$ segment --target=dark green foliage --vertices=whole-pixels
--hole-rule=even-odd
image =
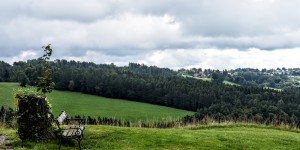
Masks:
[[[29,79],[28,78],[24,72],[18,72],[18,80],[20,84],[21,87],[25,87],[28,82],[29,84]]]
[[[271,88],[287,89],[296,87],[300,87],[300,68],[291,68],[287,69],[285,68],[279,69],[281,68],[273,69],[261,69],[263,70],[248,68],[240,68],[232,70],[225,70],[221,71],[217,70],[205,69],[203,72],[201,68],[199,69],[193,68],[188,70],[182,69],[178,70],[178,74],[181,75],[185,75],[203,78],[211,78],[213,82],[219,83],[217,82],[220,81],[215,79],[219,79],[232,82],[240,85],[247,86],[272,87]]]
[[[225,78],[225,76],[218,71],[214,72],[212,74],[212,80],[213,82],[218,84],[222,84]]]
[[[16,100],[18,101],[17,104],[17,110],[18,108],[17,114],[18,134],[21,140],[24,141],[28,141],[26,140],[38,142],[39,141],[48,141],[53,138],[52,127],[52,123],[50,107],[47,101],[45,96],[40,95],[36,94],[24,94],[20,93],[15,95]]]
[[[0,61],[0,82],[9,82],[11,79],[11,71],[10,73],[11,69],[11,65],[3,61]]]

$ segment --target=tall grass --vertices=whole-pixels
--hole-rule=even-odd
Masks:
[[[297,130],[299,129],[295,123],[291,122],[292,123],[287,123],[275,121],[264,121],[264,122],[253,120],[255,119],[239,120],[235,120],[231,119],[227,120],[218,120],[208,117],[210,116],[205,116],[204,118],[200,120],[194,116],[187,116],[183,118],[179,119],[170,118],[172,117],[156,120],[140,120],[136,122],[132,122],[123,120],[121,120],[114,118],[101,117],[95,118],[89,116],[86,118],[84,117],[87,120],[86,123],[92,125],[106,125],[113,126],[128,127],[149,128],[185,128],[202,127],[213,126],[211,127],[218,126],[241,126],[239,125],[255,126],[268,127],[284,129],[291,130],[289,129]],[[83,118],[79,116],[78,116],[75,117],[79,118]]]
[[[268,128],[285,130],[292,131],[300,131],[300,130],[295,123],[288,123],[273,121],[269,122],[265,121],[264,122],[258,121],[253,120],[255,119],[241,120],[225,120],[219,121],[221,120],[216,120],[207,116],[201,120],[197,120],[196,117],[193,122],[187,122],[183,127],[194,129],[204,128],[211,127],[213,128],[218,127],[236,127],[243,126],[252,127],[250,126],[257,127],[261,127]]]

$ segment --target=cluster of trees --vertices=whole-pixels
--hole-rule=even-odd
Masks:
[[[191,69],[182,69],[178,70],[179,75],[180,74],[186,74],[186,75],[198,77],[199,74],[204,74],[206,78],[211,78],[213,82],[217,82],[220,83],[224,81],[224,80],[232,82],[240,85],[247,86],[252,86],[267,87],[283,89],[297,88],[300,87],[300,77],[299,78],[296,76],[300,76],[300,72],[300,68],[293,68],[285,69],[287,68],[268,69],[264,69],[258,70],[260,69],[244,68],[240,68],[232,70],[225,70],[219,71],[221,70],[206,69],[202,70],[201,68],[195,69],[197,68],[193,68]]]
[[[294,93],[273,91],[258,89],[257,91],[253,90],[255,88],[245,88],[241,90],[243,91],[235,90],[231,92],[226,92],[219,96],[223,96],[221,99],[217,99],[215,103],[206,108],[202,108],[198,110],[197,115],[196,113],[197,118],[204,118],[206,115],[216,120],[221,121],[227,120],[242,121],[252,121],[261,123],[274,124],[279,124],[284,123],[292,125],[299,125],[299,113],[300,107],[299,103],[300,97],[299,93]]]
[[[252,86],[269,87],[274,88],[287,89],[297,87],[299,87],[299,82],[295,81],[293,75],[297,75],[298,69],[289,69],[289,70],[284,68],[282,69],[275,69],[277,70],[272,69],[266,70],[268,69],[257,70],[259,69],[243,68],[244,69],[238,68],[240,69],[235,69],[233,74],[230,74],[227,78],[227,80],[241,85]]]
[[[0,61],[0,82],[7,82],[11,80],[11,76],[10,78],[12,72],[11,71],[11,66],[7,63],[3,61]]]
[[[219,78],[229,73],[219,72],[211,72],[217,82],[210,82],[177,76],[178,72],[165,68],[160,68],[153,66],[149,66],[132,63],[124,67],[118,67],[113,64],[103,64],[99,65],[92,63],[61,60],[57,60],[50,63],[53,72],[52,78],[56,85],[55,89],[74,91],[114,98],[124,99],[161,105],[193,111],[197,112],[196,117],[202,120],[206,115],[217,120],[248,120],[250,119],[262,122],[275,122],[294,123],[299,125],[300,113],[300,96],[299,92],[291,91],[278,91],[264,88],[257,86],[232,86],[221,84]],[[9,76],[9,81],[17,81],[22,82],[22,76],[26,77],[26,84],[32,85],[36,85],[36,80],[41,71],[40,60],[30,60],[26,62],[17,62],[7,68]],[[0,78],[4,79],[4,75]]]

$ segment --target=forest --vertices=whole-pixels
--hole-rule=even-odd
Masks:
[[[300,87],[300,68],[288,68],[284,68],[270,69],[262,69],[244,68],[240,68],[228,70],[201,69],[201,68],[182,69],[178,70],[178,75],[187,75],[191,77],[198,78],[212,78],[214,82],[218,82],[227,81],[237,84],[245,86],[255,86],[282,89],[288,90],[298,88]]]
[[[113,64],[97,64],[88,62],[84,62],[61,60],[56,60],[49,63],[52,69],[52,79],[55,84],[55,89],[79,92],[113,98],[117,98],[155,104],[177,108],[194,111],[196,112],[194,116],[188,116],[184,119],[196,118],[200,120],[209,117],[219,121],[231,120],[232,121],[251,121],[265,123],[279,124],[284,123],[296,126],[300,126],[300,93],[296,90],[284,90],[280,91],[271,89],[266,89],[259,86],[244,86],[226,85],[220,82],[211,82],[181,77],[178,72],[167,68],[161,68],[154,66],[147,66],[142,64],[130,63],[126,66],[121,67]],[[0,82],[19,82],[21,86],[36,86],[36,81],[42,70],[42,63],[37,59],[24,62],[20,61],[11,65],[5,62],[0,62]]]

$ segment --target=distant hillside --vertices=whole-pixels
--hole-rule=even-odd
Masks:
[[[194,112],[177,109],[161,106],[129,101],[118,99],[113,99],[90,95],[75,92],[61,91],[54,91],[47,95],[52,106],[52,110],[55,116],[58,116],[62,110],[66,111],[68,115],[72,116],[77,115],[86,116],[90,116],[94,118],[100,117],[110,117],[130,121],[134,123],[138,121],[151,121],[174,120],[180,118],[184,116],[194,114]],[[6,83],[0,82],[0,106],[10,107],[14,108],[13,103],[13,89],[20,88],[17,83]]]
[[[56,90],[72,91],[101,96],[110,98],[123,99],[154,104],[193,111],[197,111],[196,118],[201,120],[207,116],[219,121],[229,120],[238,121],[247,121],[251,120],[255,122],[264,123],[280,124],[282,122],[296,126],[300,126],[300,93],[295,90],[285,90],[281,91],[254,85],[245,86],[239,82],[239,86],[232,86],[235,81],[230,82],[232,85],[223,84],[224,79],[228,78],[231,73],[227,71],[209,70],[205,70],[201,73],[201,77],[211,78],[211,82],[181,77],[178,73],[167,68],[161,68],[131,63],[127,66],[119,67],[112,64],[99,64],[61,60],[57,60],[50,63],[53,72],[52,78],[56,85]],[[7,81],[19,81],[20,85],[30,85],[34,86],[42,68],[39,60],[30,60],[26,62],[16,62],[11,66],[2,62],[2,80]]]
[[[204,69],[203,71],[200,67],[199,69],[194,68],[192,69],[182,69],[178,71],[178,75],[186,75],[201,79],[211,79],[223,81],[228,81],[239,85],[248,86],[255,86],[265,88],[272,88],[288,90],[296,88],[300,88],[300,68],[290,68],[264,69],[258,70],[260,69],[245,68],[241,68],[229,70],[221,70],[223,71],[208,69]]]

